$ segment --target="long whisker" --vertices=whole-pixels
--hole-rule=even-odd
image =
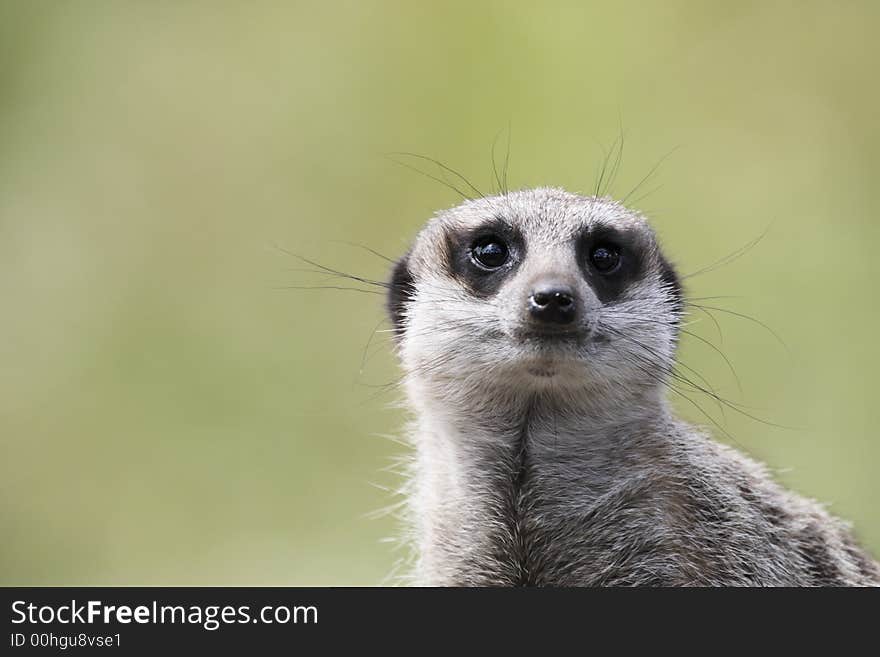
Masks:
[[[276,249],[285,254],[295,258],[312,266],[317,268],[323,272],[369,285],[385,288],[390,288],[389,284],[383,281],[378,281],[358,276],[328,267],[277,245],[274,245]]]
[[[329,290],[352,291],[366,294],[381,295],[384,294],[376,290],[372,290],[352,287],[324,285],[306,285],[300,286],[292,285],[290,286],[273,286],[272,289],[285,290]]]
[[[724,417],[724,409],[722,404],[731,403],[720,397],[702,375],[683,363],[678,364],[693,372],[707,384],[708,389],[693,382],[686,376],[674,370],[674,366],[667,365],[656,351],[641,342],[622,332],[607,326],[603,326],[604,329],[639,346],[655,359],[642,357],[638,354],[629,354],[644,363],[646,367],[652,369],[657,368],[664,374],[685,385],[690,386],[694,391],[704,393],[719,404],[719,409]]]
[[[364,348],[362,354],[358,377],[362,376],[366,364],[367,358],[367,353],[372,341],[376,334],[379,328],[387,319],[383,318],[377,323],[372,331]]]
[[[653,194],[663,188],[664,184],[659,184],[649,189],[644,193],[640,195],[631,201],[631,205],[636,206],[643,200],[649,196]]]
[[[508,181],[509,164],[510,158],[512,125],[508,122],[506,149],[502,176],[503,188],[505,196],[507,195],[509,190]]]
[[[396,152],[389,154],[392,155],[410,157],[416,158],[433,164],[442,170],[455,176],[479,196],[484,198],[486,196],[462,174],[436,159],[426,156],[409,152]]]
[[[735,380],[739,393],[743,395],[743,390],[741,381],[732,363],[723,351],[712,342],[696,333],[684,329],[680,329],[682,333],[694,338],[700,341],[708,346],[712,349],[722,358]]]
[[[365,245],[344,240],[329,240],[333,243],[343,244],[364,250],[392,264],[396,262],[394,259],[390,258],[375,250]]]
[[[695,383],[686,377],[676,376],[672,370],[662,362],[652,363],[651,364],[659,369],[664,373],[674,377],[693,387],[698,391],[717,400],[732,410],[742,415],[760,423],[778,428],[793,429],[793,427],[777,424],[749,413],[744,410],[745,406],[719,396],[712,391],[701,386]],[[630,336],[621,333],[610,327],[604,326],[605,329],[637,344],[653,355],[656,355],[652,350]]]
[[[718,334],[720,344],[724,344],[724,338],[722,329],[720,324],[717,319],[708,311],[701,307],[686,300],[684,304],[688,307],[693,308],[702,313],[707,317],[708,317],[713,324]]]
[[[620,167],[624,148],[625,134],[621,121],[619,125],[619,144],[615,161],[612,167],[604,190],[602,190],[601,195],[607,194],[612,188],[617,177]]]
[[[688,305],[706,311],[713,311],[725,313],[754,323],[768,331],[790,354],[790,349],[784,340],[768,325],[760,320],[748,315],[727,309],[713,306],[706,306],[695,304],[689,302]]]
[[[680,148],[676,146],[661,157],[658,161],[644,177],[620,200],[620,204],[626,204],[629,198],[646,182],[652,177],[663,163],[674,153]]]
[[[675,394],[683,398],[693,406],[720,431],[728,438],[739,445],[738,441],[693,399],[676,388],[667,381],[653,373],[650,369],[641,368],[637,363],[631,363],[638,369],[644,373],[648,378],[665,387]],[[620,357],[626,360],[626,356],[612,345],[612,349],[617,352]]]
[[[396,159],[389,154],[387,158],[396,164],[437,182],[445,186],[455,192],[465,200],[472,200],[472,197],[464,192],[456,186],[445,179],[434,175],[405,162]]]
[[[638,320],[649,323],[673,327],[677,327],[682,334],[692,337],[707,345],[721,357],[734,378],[739,392],[742,394],[743,390],[741,381],[731,361],[721,349],[713,343],[707,339],[694,332],[687,330],[684,325],[681,325],[674,321],[665,321],[639,314],[622,311],[615,309],[613,312],[614,315]]]
[[[599,173],[594,192],[594,196],[599,197],[602,190],[611,157],[617,147],[620,140],[620,135],[615,139],[611,146],[607,151],[599,143],[599,146],[603,153],[602,165]]]
[[[495,136],[492,142],[490,153],[493,174],[499,193],[506,195],[507,191],[504,187],[501,177],[498,170],[495,155],[497,143],[503,131],[502,128]]]
[[[765,238],[769,231],[769,225],[762,233],[755,238],[739,248],[715,262],[687,275],[682,276],[682,279],[686,279],[710,272],[733,262],[746,254],[761,242]]]

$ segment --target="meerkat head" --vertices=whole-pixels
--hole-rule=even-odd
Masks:
[[[448,391],[452,385],[466,394],[484,391],[541,391],[587,389],[596,394],[627,390],[659,390],[673,365],[683,298],[679,280],[673,268],[661,252],[654,234],[642,216],[610,199],[580,196],[557,189],[540,188],[473,200],[437,214],[421,231],[408,254],[396,263],[389,288],[388,309],[396,333],[401,360],[408,379]]]

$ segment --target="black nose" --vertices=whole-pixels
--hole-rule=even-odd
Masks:
[[[539,321],[554,324],[567,324],[573,321],[575,316],[575,306],[573,294],[570,289],[563,287],[548,287],[535,290],[529,298],[529,311],[532,317]]]

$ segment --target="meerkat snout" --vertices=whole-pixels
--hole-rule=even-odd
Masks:
[[[563,325],[571,324],[575,318],[577,307],[572,289],[568,285],[552,280],[542,281],[535,286],[528,300],[528,312],[538,324]]]

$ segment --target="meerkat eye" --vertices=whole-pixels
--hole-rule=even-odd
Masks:
[[[602,273],[609,273],[615,270],[618,266],[620,262],[620,253],[617,247],[610,245],[601,245],[594,248],[590,254],[590,260],[595,269]]]
[[[510,254],[508,246],[499,238],[495,236],[490,236],[479,239],[475,242],[471,248],[471,258],[477,265],[485,269],[497,269],[507,263]]]

